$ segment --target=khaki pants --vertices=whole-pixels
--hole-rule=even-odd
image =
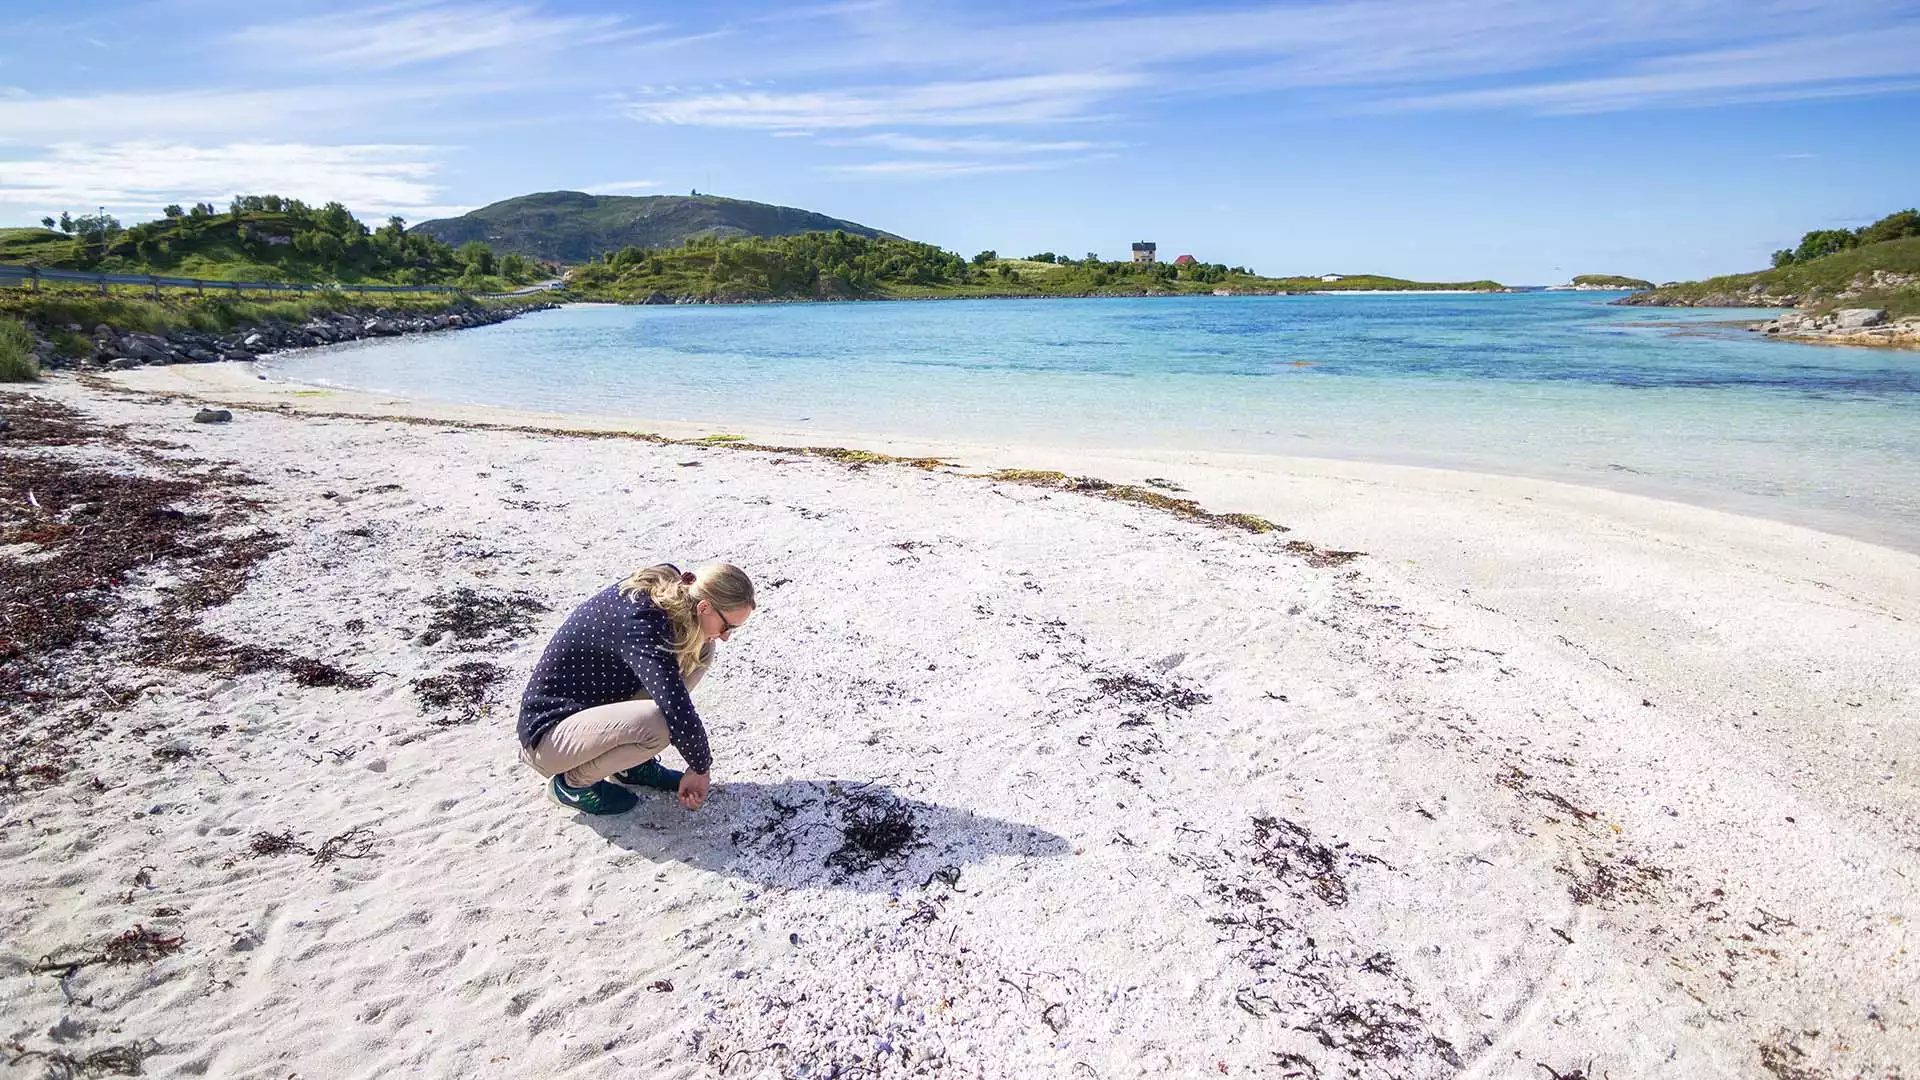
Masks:
[[[564,772],[563,782],[573,787],[585,787],[654,758],[670,745],[669,729],[660,707],[643,690],[640,696],[585,709],[570,716],[545,733],[533,749],[521,749],[521,759],[546,778]],[[684,680],[689,691],[699,684],[711,662],[698,665]]]

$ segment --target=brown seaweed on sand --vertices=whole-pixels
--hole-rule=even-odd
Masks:
[[[447,634],[467,648],[480,648],[497,633],[511,640],[534,633],[534,616],[551,610],[531,595],[522,592],[480,591],[464,585],[426,598],[426,603],[433,613],[427,625],[427,637]]]
[[[145,1059],[159,1049],[158,1044],[150,1041],[146,1043],[131,1043],[103,1048],[81,1055],[60,1051],[25,1050],[18,1042],[12,1046],[18,1053],[7,1062],[12,1066],[19,1066],[30,1060],[37,1060],[46,1067],[46,1076],[60,1080],[71,1080],[107,1076],[143,1076]]]
[[[281,649],[240,645],[199,629],[196,613],[237,596],[255,566],[283,544],[269,532],[238,532],[259,506],[226,490],[247,479],[189,459],[169,458],[117,427],[99,426],[74,409],[27,394],[4,393],[0,401],[7,423],[0,433],[0,548],[11,549],[0,557],[0,723],[16,734],[0,754],[0,791],[32,790],[56,785],[72,773],[71,745],[108,713],[138,700],[85,673],[124,654],[145,665],[233,674],[266,670],[286,671],[303,685],[362,686],[365,681],[331,665]],[[138,609],[127,587],[149,573],[171,578],[157,602],[138,611],[137,636],[131,641],[114,629]],[[115,466],[73,460],[57,451],[78,446],[96,447],[121,457]]]
[[[64,977],[81,968],[96,965],[124,965],[138,963],[152,963],[179,950],[184,944],[184,937],[168,935],[137,925],[98,946],[69,946],[47,955],[29,969],[36,973],[56,973]]]
[[[490,710],[493,687],[506,677],[506,671],[497,665],[482,661],[465,661],[440,674],[413,679],[411,685],[420,702],[422,712],[442,711],[446,713],[433,722],[438,726],[451,726],[473,722]]]

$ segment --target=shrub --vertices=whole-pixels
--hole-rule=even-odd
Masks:
[[[24,382],[38,380],[40,372],[33,350],[34,342],[32,335],[21,323],[10,319],[0,319],[0,382]]]

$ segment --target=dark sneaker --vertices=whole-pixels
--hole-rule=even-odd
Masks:
[[[601,815],[624,813],[634,808],[638,802],[638,797],[620,786],[601,781],[584,788],[576,788],[566,784],[561,775],[555,775],[550,782],[550,792],[555,801],[562,805],[588,814]]]
[[[666,792],[678,792],[683,773],[663,765],[655,758],[635,767],[616,773],[612,779],[630,787],[644,787]]]

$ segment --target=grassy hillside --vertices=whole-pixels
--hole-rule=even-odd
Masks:
[[[711,196],[609,196],[559,191],[531,194],[495,203],[457,218],[427,221],[413,227],[413,232],[455,245],[479,241],[498,251],[546,261],[580,264],[626,247],[671,249],[693,238],[773,237],[838,230],[861,237],[892,239],[890,234],[851,222],[800,209]]]
[[[71,254],[73,238],[54,229],[34,228],[0,228],[0,263],[45,266],[56,265]]]
[[[1620,289],[1650,289],[1654,287],[1653,283],[1645,280],[1617,275],[1595,274],[1584,274],[1573,277],[1571,283],[1576,286],[1585,286],[1595,288]]]
[[[1662,286],[1633,300],[1644,303],[1677,303],[1704,306],[1795,306],[1820,312],[1838,307],[1883,307],[1894,318],[1920,314],[1920,237],[1910,237],[1852,248],[1804,261],[1797,261],[1767,270]]]
[[[1817,230],[1806,233],[1798,247],[1774,252],[1772,269],[1665,285],[1620,301],[1636,305],[1797,307],[1819,313],[1841,307],[1885,308],[1893,319],[1920,314],[1920,213],[1908,208],[1856,229]]]
[[[969,260],[926,244],[832,232],[763,239],[699,239],[675,248],[627,248],[574,270],[568,282],[568,294],[577,299],[631,303],[686,298],[723,301],[794,299],[1173,295],[1215,292],[1255,293],[1385,289],[1499,289],[1497,282],[1423,283],[1370,275],[1351,276],[1330,284],[1315,277],[1263,278],[1241,269],[1206,263],[1183,267],[1122,262],[999,259],[989,251]]]
[[[61,217],[57,228],[0,229],[0,262],[65,269],[273,283],[454,285],[478,291],[508,288],[544,277],[543,269],[519,257],[497,259],[482,244],[455,248],[428,237],[409,234],[398,217],[375,229],[362,223],[337,202],[318,208],[276,196],[237,197],[224,214],[205,202],[187,210],[171,206],[162,218],[126,227],[110,216]]]

